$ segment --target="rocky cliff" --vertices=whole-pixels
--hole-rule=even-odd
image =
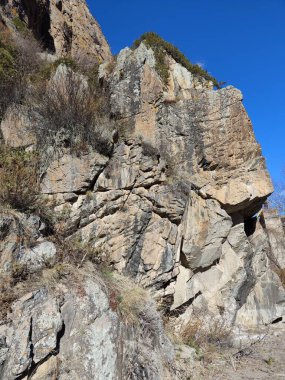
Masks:
[[[46,50],[59,56],[67,55],[83,59],[95,60],[101,63],[111,58],[111,54],[109,46],[104,36],[98,23],[92,16],[84,0],[73,1],[59,0],[15,0],[17,1],[7,0],[1,7],[1,18],[12,28],[20,28],[22,23],[28,27]]]
[[[110,50],[96,22],[91,17],[84,2],[53,1],[49,2],[19,2],[15,9],[38,37],[48,39],[47,48],[59,55],[70,53],[74,56],[82,49],[102,62],[98,70],[97,91],[103,94],[104,112],[94,125],[101,131],[89,140],[70,146],[64,127],[59,130],[60,118],[53,118],[54,147],[49,140],[43,154],[45,165],[41,161],[40,192],[57,218],[57,227],[50,230],[44,217],[12,210],[4,205],[1,210],[1,275],[7,278],[12,275],[14,282],[3,288],[7,294],[3,308],[0,330],[0,378],[6,379],[187,379],[191,370],[188,366],[195,356],[195,350],[180,343],[180,362],[174,354],[178,344],[166,338],[161,316],[171,321],[172,331],[181,334],[194,319],[206,326],[214,320],[222,328],[231,328],[231,334],[285,321],[285,292],[282,274],[285,265],[284,234],[279,216],[262,209],[264,203],[273,190],[260,147],[255,138],[250,120],[243,106],[241,92],[231,86],[215,90],[211,81],[191,72],[165,52],[168,75],[166,84],[158,71],[156,50],[143,41],[134,49],[126,48],[110,63]],[[44,133],[37,124],[43,115],[42,108],[36,107],[36,117],[31,118],[26,106],[9,108],[1,124],[3,142],[29,152],[38,149],[39,132]],[[90,91],[87,74],[61,64],[52,75],[47,86],[47,94],[59,85],[66,99],[71,78],[75,78],[80,99],[85,101],[84,93]],[[33,20],[38,6],[49,16],[49,23],[43,36],[36,25]],[[8,25],[11,10],[8,3],[1,11]],[[10,295],[10,286],[14,286],[14,293]],[[66,112],[61,104],[60,115]],[[126,308],[126,299],[132,304]]]

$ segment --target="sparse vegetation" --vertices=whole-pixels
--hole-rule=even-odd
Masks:
[[[133,47],[136,48],[143,42],[149,47],[153,49],[155,55],[156,61],[156,69],[164,83],[167,84],[169,76],[169,72],[167,63],[165,58],[166,54],[170,55],[175,61],[179,63],[196,76],[212,82],[215,87],[220,88],[220,83],[203,68],[196,64],[192,64],[184,54],[176,47],[170,43],[166,41],[157,34],[153,32],[147,32],[134,42]]]
[[[86,78],[76,72],[67,69],[60,80],[55,79],[51,85],[47,84],[43,86],[38,86],[38,91],[34,93],[33,100],[30,108],[31,116],[36,122],[34,131],[37,137],[38,147],[40,151],[45,151],[47,146],[62,148],[70,148],[72,153],[76,154],[80,154],[92,147],[104,155],[109,155],[112,149],[110,124],[105,107],[108,107],[108,100],[104,93],[97,91],[92,91]]]
[[[91,242],[85,243],[80,240],[73,239],[69,240],[65,239],[58,235],[57,234],[55,242],[58,248],[58,257],[57,259],[58,263],[64,263],[72,265],[78,268],[82,267],[85,262],[89,261],[95,264],[101,264],[101,246],[92,244]]]
[[[35,39],[29,34],[18,37],[17,41],[14,41],[9,31],[2,26],[0,29],[0,120],[2,119],[8,107],[12,104],[21,104],[27,93],[29,87],[29,83],[31,78],[40,66],[40,59],[38,54],[41,50],[39,45]]]
[[[14,149],[2,145],[0,148],[0,180],[1,184],[0,193],[0,202],[20,211],[34,211],[37,206],[39,197],[38,166],[38,161],[37,154],[33,152],[27,152],[22,149]]]
[[[41,83],[50,79],[57,69],[61,64],[66,66],[74,71],[78,71],[79,67],[75,60],[70,57],[62,57],[60,58],[59,58],[53,62],[48,62],[43,64],[35,74],[33,77],[33,81],[37,83]]]
[[[266,364],[270,366],[271,365],[273,364],[275,360],[274,359],[274,358],[270,356],[269,358],[264,360]]]
[[[25,34],[28,33],[28,28],[25,22],[20,19],[19,17],[15,17],[12,21],[18,32]]]
[[[217,350],[229,346],[230,336],[232,332],[231,326],[224,321],[219,319],[213,319],[206,322],[206,321],[201,318],[193,317],[184,327],[181,332],[181,335],[183,343],[195,349],[197,356],[207,361],[211,361],[211,355],[217,352]]]

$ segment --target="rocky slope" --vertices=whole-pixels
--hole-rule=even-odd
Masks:
[[[0,329],[0,379],[187,379],[191,371],[189,367],[195,355],[195,349],[180,344],[179,355],[175,355],[175,344],[166,337],[161,319],[153,300],[171,322],[172,330],[179,333],[195,319],[206,326],[215,321],[222,328],[230,328],[233,333],[285,321],[285,291],[280,270],[285,267],[284,234],[279,216],[263,209],[263,204],[273,190],[260,147],[256,141],[250,120],[243,106],[241,92],[230,86],[215,91],[211,82],[194,75],[171,57],[166,55],[169,72],[168,85],[164,83],[159,74],[154,50],[143,42],[135,49],[123,49],[110,65],[110,50],[96,22],[91,17],[84,2],[22,2],[14,8],[40,38],[31,17],[39,5],[49,15],[48,40],[57,55],[69,53],[75,56],[88,46],[88,54],[103,62],[99,68],[99,84],[107,91],[108,113],[103,124],[111,149],[82,149],[76,154],[66,145],[54,156],[51,145],[43,154],[50,153],[41,174],[41,192],[52,206],[52,212],[60,217],[64,228],[65,243],[70,243],[83,254],[76,266],[61,264],[62,251],[69,252],[67,246],[59,247],[56,239],[40,217],[7,210],[1,212],[1,236],[0,255],[1,274],[5,276],[24,267],[28,270],[23,284],[17,282],[15,289],[19,299],[7,305],[8,313],[3,313]],[[36,120],[29,119],[21,107],[11,107],[0,124],[4,143],[28,150],[35,149],[37,137],[32,127]],[[111,285],[109,279],[98,274],[98,268],[87,261],[91,249],[107,267],[117,272]],[[72,70],[61,64],[49,82],[51,87],[64,86]],[[129,324],[123,317],[121,293],[134,304],[136,323]],[[88,86],[84,74],[75,73],[80,91]],[[135,298],[136,286],[145,287],[151,296]],[[69,45],[64,24],[70,25],[72,14],[73,38]],[[9,2],[0,9],[2,16],[9,25]],[[34,275],[36,279],[30,283],[27,278]],[[137,310],[140,298],[145,301]]]

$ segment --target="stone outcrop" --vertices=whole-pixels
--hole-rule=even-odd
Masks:
[[[112,58],[109,46],[103,34],[99,25],[90,13],[85,0],[70,1],[66,0],[15,0],[17,1],[7,0],[3,6],[1,3],[1,16],[11,29],[13,26],[13,20],[18,17],[28,26],[44,48],[60,57],[66,55],[82,59],[86,61],[102,63]]]
[[[67,283],[47,288],[43,286],[37,290],[27,294],[14,303],[9,319],[9,325],[0,327],[0,361],[0,378],[5,380],[22,379],[44,380],[55,378],[60,380],[75,379],[85,380],[94,379],[102,380],[109,379],[181,379],[185,378],[181,369],[174,372],[171,365],[174,361],[174,348],[164,334],[162,322],[153,302],[149,300],[141,314],[141,323],[134,326],[129,326],[122,322],[120,315],[116,310],[116,299],[110,299],[110,295],[102,280],[95,273],[83,273],[77,278],[73,278],[73,284]],[[186,359],[195,357],[193,351],[185,346],[181,346]]]
[[[140,283],[153,289],[158,299],[167,299],[171,310],[184,310],[182,320],[189,320],[194,310],[215,314],[224,309],[223,317],[243,327],[251,327],[272,322],[284,315],[285,293],[277,275],[272,271],[268,257],[270,249],[267,234],[254,216],[261,208],[264,201],[273,190],[260,148],[255,139],[250,121],[243,106],[241,93],[231,86],[214,92],[209,85],[197,84],[192,75],[177,64],[170,66],[171,87],[165,89],[155,69],[155,60],[152,50],[141,44],[137,50],[125,49],[119,54],[116,67],[110,77],[101,67],[100,76],[108,81],[111,89],[111,108],[119,127],[125,126],[122,141],[115,149],[112,157],[94,185],[93,196],[83,200],[78,210],[76,204],[74,212],[81,219],[76,236],[85,241],[101,241],[112,266],[121,272],[130,274]]]

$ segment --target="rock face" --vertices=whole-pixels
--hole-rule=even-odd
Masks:
[[[92,20],[84,2],[50,1],[18,1],[16,8],[23,19],[27,19],[35,34],[43,32],[32,23],[36,13],[44,18],[48,14],[48,24],[43,23],[46,47],[60,54],[82,54],[88,45],[88,54],[104,62],[99,69],[100,84],[110,90],[110,119],[116,126],[111,153],[105,155],[90,149],[75,156],[65,147],[60,156],[50,162],[41,179],[41,191],[53,204],[55,214],[66,213],[66,240],[100,250],[105,264],[148,290],[169,316],[175,317],[175,325],[178,330],[198,315],[204,321],[215,318],[238,329],[248,329],[285,321],[285,290],[276,269],[285,270],[284,232],[279,216],[262,209],[265,201],[273,189],[260,148],[255,139],[251,123],[243,106],[241,92],[231,86],[214,91],[211,83],[195,76],[169,57],[169,84],[165,85],[157,72],[154,52],[143,43],[135,51],[127,48],[120,52],[113,69],[107,62],[110,57],[109,49],[96,22]],[[173,368],[174,349],[164,334],[161,320],[152,303],[147,302],[142,314],[144,326],[128,326],[115,306],[120,300],[94,272],[81,272],[77,266],[77,275],[55,282],[43,282],[15,302],[0,328],[0,378],[5,379],[124,379],[186,379],[186,374]],[[40,219],[32,216],[21,218],[21,226],[25,226],[31,239],[30,246],[18,239],[19,215],[8,214],[0,218],[1,274],[6,274],[20,267],[28,267],[31,273],[52,265],[58,254],[57,247],[46,232],[46,226]],[[25,137],[25,117],[16,117],[12,107],[2,122],[2,131],[5,142],[15,147],[28,147],[34,136]],[[187,358],[192,355],[184,346],[182,356]],[[9,1],[4,14],[9,14]],[[83,27],[83,18],[90,27]],[[17,127],[11,131],[10,123]]]
[[[271,247],[271,251],[274,253],[274,257],[276,261],[277,266],[284,268],[285,266],[285,258],[284,254],[285,248],[285,241],[284,228],[283,224],[282,219],[279,215],[277,210],[264,209],[264,222],[266,229],[268,233],[269,241]]]
[[[92,16],[86,4],[85,0],[78,0],[74,1],[64,0],[15,0],[17,1],[7,0],[3,6],[1,2],[1,14],[5,20],[17,17],[24,21],[33,32],[35,36],[49,52],[62,56],[66,55],[92,61],[102,62],[108,60],[112,57],[109,46],[104,36],[98,23]]]
[[[269,324],[284,315],[285,293],[277,275],[272,271],[268,257],[270,249],[267,233],[254,215],[260,210],[265,199],[273,190],[260,148],[255,139],[250,121],[243,106],[241,93],[231,86],[214,92],[206,83],[199,82],[177,63],[170,65],[170,85],[166,90],[155,70],[155,59],[152,50],[141,44],[136,51],[125,49],[119,54],[116,67],[110,77],[101,67],[101,77],[108,81],[111,89],[111,109],[120,126],[124,125],[124,134],[105,169],[94,184],[93,196],[86,198],[75,212],[80,221],[76,236],[85,241],[101,241],[112,265],[120,272],[129,274],[142,284],[152,289],[158,299],[167,299],[171,310],[183,310],[181,321],[189,320],[193,312],[198,310],[202,313],[219,314],[224,318],[243,327],[253,327],[259,324]],[[284,249],[280,255],[284,257]]]
[[[164,334],[161,320],[153,304],[147,304],[143,315],[144,321],[144,326],[128,327],[123,323],[110,300],[106,289],[102,284],[102,280],[90,275],[76,280],[73,285],[63,285],[56,287],[49,291],[44,287],[26,295],[20,299],[14,304],[10,318],[11,322],[9,327],[1,327],[0,332],[4,347],[1,350],[0,379],[11,380],[21,378],[37,380],[51,379],[55,378],[61,380],[80,379],[84,380],[95,379],[101,380],[110,379],[173,379],[174,374],[168,366],[174,359],[174,349]]]

